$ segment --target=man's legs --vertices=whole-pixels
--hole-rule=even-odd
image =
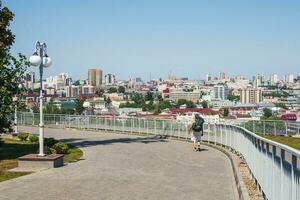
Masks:
[[[197,142],[198,146],[197,148],[200,152],[200,141]]]
[[[197,150],[197,141],[195,139],[193,142],[193,146],[194,150]]]

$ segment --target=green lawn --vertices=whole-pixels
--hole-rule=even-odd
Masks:
[[[30,173],[20,172],[10,172],[6,170],[8,170],[17,167],[17,158],[24,155],[32,153],[37,153],[38,149],[38,144],[36,143],[32,143],[28,141],[21,141],[17,139],[3,139],[1,140],[5,142],[4,143],[0,148],[0,182],[28,174]],[[83,152],[78,148],[74,146],[69,145],[69,152],[64,157],[64,162],[67,163],[74,162],[80,159],[80,158],[83,154]]]
[[[298,150],[300,150],[300,138],[296,138],[287,136],[277,136],[265,135],[261,135],[266,138],[277,142],[280,143],[287,145]]]

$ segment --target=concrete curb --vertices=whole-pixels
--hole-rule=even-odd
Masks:
[[[232,152],[229,151],[221,147],[210,144],[205,142],[204,145],[214,148],[220,151],[226,155],[229,159],[230,160],[234,175],[236,187],[237,187],[239,198],[241,200],[250,200],[250,197],[246,186],[240,174],[238,166],[236,162],[233,157]]]

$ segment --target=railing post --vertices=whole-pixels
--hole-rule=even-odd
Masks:
[[[208,133],[206,134],[208,134],[207,138],[207,142],[210,143],[210,137],[211,127],[209,122],[208,124]]]
[[[149,135],[149,120],[146,120],[147,130],[147,135]]]
[[[154,134],[156,134],[157,133],[156,128],[156,119],[154,119]]]
[[[277,135],[276,126],[276,122],[274,120],[274,134]]]
[[[70,130],[70,115],[69,113],[68,122],[68,126]]]
[[[131,129],[131,135],[133,132],[133,119],[134,118],[130,117],[130,121]]]
[[[292,155],[291,171],[292,175],[291,173],[292,185],[291,191],[292,197],[291,199],[294,200],[296,200],[296,196],[295,195],[297,190],[295,186],[296,179],[295,176],[295,171],[297,168],[297,157],[294,155]]]
[[[122,117],[122,132],[125,133],[124,128],[124,124],[125,120],[124,122],[124,117]]]
[[[215,141],[214,142],[216,146],[216,135],[217,129],[216,131],[217,126],[216,128],[217,123],[216,125],[215,123],[214,128],[214,139]]]
[[[177,123],[177,127],[178,139],[180,138],[180,128],[179,123]]]
[[[264,136],[266,134],[265,125],[265,121],[263,121],[263,130]]]
[[[170,127],[171,126],[170,128],[171,136],[173,136],[173,119],[169,122],[171,123]]]
[[[138,133],[141,134],[140,125],[140,118],[138,118]]]
[[[220,144],[222,148],[223,145],[223,128],[224,124],[221,124],[220,127]]]
[[[116,125],[115,121],[116,121],[114,114],[113,116],[113,120],[114,126],[113,124],[114,129],[114,133],[116,130]]]
[[[284,184],[283,180],[284,174],[283,167],[283,163],[285,159],[285,152],[282,148],[281,150],[280,155],[280,195],[281,193],[280,199],[284,199],[283,192],[284,194],[283,187],[283,182]]]
[[[286,132],[285,130],[285,135],[288,136],[288,130],[287,121],[283,123],[285,123],[285,128]]]
[[[165,130],[165,121],[163,119],[162,124],[162,133],[164,136]]]

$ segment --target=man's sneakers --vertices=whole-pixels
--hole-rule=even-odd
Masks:
[[[196,148],[195,146],[194,149],[195,152],[199,151],[200,152],[201,151],[200,147]]]

